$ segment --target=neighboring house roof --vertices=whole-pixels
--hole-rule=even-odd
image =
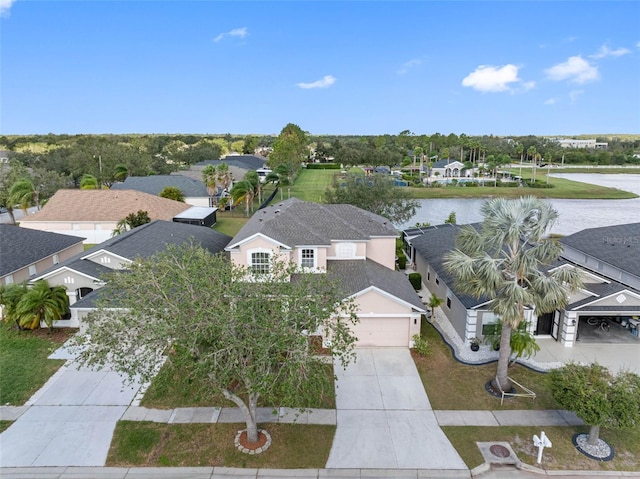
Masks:
[[[636,275],[640,275],[640,222],[621,225],[586,229],[560,239],[561,243],[598,259],[621,270]]]
[[[28,266],[36,262],[66,249],[83,241],[84,238],[30,229],[12,225],[0,224],[0,278]]]
[[[141,210],[147,212],[152,220],[160,219],[171,220],[174,216],[192,206],[184,203],[137,191],[129,190],[87,190],[61,189],[54,194],[41,211],[20,220],[22,222],[38,221],[95,222],[116,222],[121,220],[131,213],[135,213]]]
[[[124,182],[116,183],[111,186],[111,190],[135,190],[154,195],[159,195],[165,187],[175,187],[179,189],[185,197],[208,197],[209,195],[206,187],[203,182],[183,175],[156,175],[147,177],[137,176],[127,177]]]
[[[216,166],[223,163],[243,169],[250,170],[256,170],[263,167],[268,158],[257,155],[228,155],[218,160],[208,160],[194,164],[197,166],[205,166],[209,164]]]
[[[452,167],[456,166],[459,167],[464,167],[464,164],[456,160],[446,159],[442,159],[438,161],[433,163],[432,168],[446,168],[447,166]]]
[[[324,245],[330,245],[332,240],[353,241],[366,241],[373,237],[397,236],[397,232],[389,220],[381,216],[374,214],[351,205],[339,204],[320,204],[302,201],[296,198],[292,198],[275,204],[256,212],[245,225],[234,237],[232,242],[227,249],[232,248],[259,233],[290,247],[299,246]]]
[[[107,240],[55,266],[40,274],[41,277],[64,267],[69,268],[96,278],[111,270],[106,267],[91,261],[82,259],[98,251],[104,250],[130,260],[140,257],[145,258],[166,249],[169,244],[178,245],[192,240],[212,253],[221,252],[232,238],[207,227],[164,221],[154,221]]]
[[[460,225],[443,224],[445,225],[433,226],[422,229],[423,233],[410,239],[411,244],[418,254],[420,254],[431,267],[440,279],[445,282],[451,290],[466,308],[471,308],[487,302],[490,298],[476,298],[472,296],[461,293],[457,287],[455,277],[444,268],[444,255],[450,251],[455,247],[456,237],[461,227]]]
[[[419,310],[424,312],[424,305],[405,274],[385,267],[372,260],[341,260],[339,261],[327,261],[327,274],[337,279],[348,297],[373,287],[386,292],[407,303]]]

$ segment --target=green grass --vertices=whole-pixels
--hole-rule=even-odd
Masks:
[[[217,221],[213,228],[214,230],[232,237],[236,235],[239,230],[244,226],[248,220],[243,211],[237,210],[233,212],[219,210],[216,215]]]
[[[306,201],[321,203],[324,201],[324,195],[327,188],[332,186],[334,177],[340,170],[312,170],[302,169],[291,188],[291,196]],[[287,193],[285,186],[284,193],[286,199]]]
[[[147,466],[180,467],[214,466],[225,467],[290,469],[299,468],[324,468],[329,455],[336,426],[277,424],[273,423],[262,425],[272,437],[272,446],[265,452],[256,456],[249,456],[238,451],[234,446],[234,438],[238,430],[244,428],[244,424],[161,424],[146,422],[120,421],[116,427],[107,460],[106,466]]]
[[[14,421],[4,420],[0,420],[0,433],[7,429],[8,427],[12,425]]]
[[[170,409],[178,407],[235,407],[235,404],[223,397],[221,393],[203,393],[203,386],[196,381],[191,381],[169,364],[165,364],[150,385],[141,402],[142,406],[151,408]],[[335,409],[335,393],[332,379],[327,385],[327,389],[323,391],[314,401],[304,404],[258,404],[265,407],[278,406],[303,407],[329,409]],[[328,378],[333,378],[333,368],[331,364],[326,364],[326,373]]]
[[[22,405],[64,364],[65,360],[50,360],[46,357],[57,349],[74,331],[70,330],[56,330],[50,336],[47,331],[40,330],[32,331],[19,331],[12,325],[0,323],[0,404]]]
[[[479,366],[462,364],[454,359],[450,350],[432,325],[423,321],[422,335],[428,342],[428,354],[424,357],[413,354],[414,360],[433,409],[438,410],[476,410],[555,409],[560,408],[552,397],[547,383],[546,374],[536,372],[519,365],[512,366],[509,371],[509,376],[536,393],[536,399],[521,397],[506,399],[500,406],[500,399],[489,395],[484,388],[486,382],[496,375],[497,362]]]
[[[509,443],[519,459],[528,464],[548,470],[632,471],[640,471],[640,427],[631,430],[617,431],[602,429],[600,437],[613,446],[616,455],[612,461],[602,462],[590,459],[579,452],[572,443],[572,436],[577,433],[588,433],[588,427],[497,427],[447,426],[441,428],[470,469],[485,463],[475,442],[505,441]],[[538,450],[533,445],[532,438],[534,434],[539,436],[542,429],[552,442],[552,448],[545,448],[541,465],[536,464]]]

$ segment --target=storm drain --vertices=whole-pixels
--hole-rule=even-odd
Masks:
[[[477,445],[486,463],[490,465],[515,465],[520,464],[520,461],[511,447],[508,442],[476,442]]]

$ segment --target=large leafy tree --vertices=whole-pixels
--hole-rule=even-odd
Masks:
[[[289,122],[282,130],[280,134],[273,143],[273,149],[269,156],[269,164],[271,168],[275,170],[280,164],[289,164],[293,171],[297,171],[301,164],[306,158],[308,154],[308,145],[310,141],[307,133],[302,130],[298,125]]]
[[[534,308],[537,314],[549,313],[566,306],[570,294],[582,285],[579,271],[574,268],[558,268],[549,273],[545,270],[561,255],[562,247],[556,240],[545,238],[545,234],[558,217],[558,213],[547,203],[535,197],[523,197],[516,199],[495,198],[484,203],[481,209],[484,219],[479,229],[469,226],[463,226],[456,240],[456,248],[445,255],[444,267],[456,277],[457,288],[461,292],[479,298],[491,298],[490,308],[502,319],[499,357],[496,377],[493,381],[493,387],[497,390],[510,390],[512,385],[508,377],[508,367],[511,350],[510,344],[512,332],[525,320],[525,309]]]
[[[244,412],[249,442],[258,440],[257,405],[259,400],[275,406],[296,406],[315,395],[327,385],[326,364],[311,350],[307,334],[322,330],[331,341],[329,347],[333,356],[345,365],[352,358],[354,339],[349,325],[355,320],[353,302],[345,301],[335,282],[323,274],[296,274],[296,281],[289,280],[294,271],[284,262],[272,262],[270,273],[257,281],[247,281],[252,275],[250,271],[194,245],[174,246],[148,259],[135,262],[128,273],[112,273],[107,279],[109,290],[99,308],[86,319],[87,336],[77,338],[80,345],[86,341],[88,346],[79,356],[83,364],[99,366],[107,364],[130,377],[139,376],[144,382],[154,376],[160,354],[166,354],[166,360],[184,375],[201,385],[203,394],[221,394]]]
[[[159,194],[159,196],[165,198],[185,203],[185,199],[184,195],[180,189],[174,186],[166,186]]]
[[[15,309],[15,313],[17,321],[20,327],[27,329],[37,329],[43,321],[49,329],[53,326],[53,321],[60,320],[68,312],[69,306],[69,302],[66,290],[63,286],[55,286],[50,288],[47,282],[43,280],[39,280],[23,294]]]
[[[606,367],[595,363],[588,365],[569,363],[561,368],[550,371],[549,378],[553,397],[561,407],[575,412],[577,416],[590,426],[588,444],[595,445],[599,442],[600,426],[615,429],[623,429],[637,427],[640,421],[640,376],[628,371],[623,371],[614,376]]]
[[[388,218],[392,223],[399,224],[407,221],[414,215],[419,205],[418,201],[412,199],[406,190],[401,187],[396,187],[394,178],[388,175],[380,174],[375,174],[365,177],[355,174],[349,174],[342,182],[327,190],[325,194],[325,202],[333,204],[350,204]]]

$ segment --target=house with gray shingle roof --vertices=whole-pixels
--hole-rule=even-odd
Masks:
[[[26,281],[55,265],[66,260],[83,251],[83,239],[73,236],[34,230],[12,225],[0,224],[0,285],[4,285]]]
[[[167,187],[173,187],[177,188],[182,192],[186,204],[194,206],[208,207],[212,206],[212,200],[205,185],[201,179],[195,179],[187,176],[175,174],[175,175],[131,176],[126,178],[124,182],[115,183],[111,186],[111,190],[134,190],[157,196]]]
[[[550,337],[569,347],[577,345],[576,341],[580,332],[589,333],[586,319],[593,316],[607,317],[622,340],[633,341],[633,318],[640,316],[640,223],[588,229],[560,239],[563,246],[563,252],[560,258],[550,266],[549,271],[559,268],[578,268],[582,273],[584,288],[569,297],[569,303],[563,310],[541,315],[530,309],[525,311],[525,318],[532,334],[542,337]],[[496,321],[497,317],[491,310],[491,297],[476,298],[460,293],[454,277],[443,267],[443,256],[453,249],[460,225],[440,225],[404,231],[404,237],[410,258],[416,270],[421,273],[424,285],[432,293],[447,301],[440,307],[461,339],[468,342],[475,337],[482,337],[484,328]],[[607,339],[611,342],[614,335],[613,331]]]
[[[105,274],[125,270],[136,258],[146,258],[166,249],[168,245],[178,245],[192,241],[213,253],[220,253],[232,238],[209,228],[174,222],[156,220],[109,239],[69,258],[33,277],[32,282],[43,278],[51,286],[62,286],[66,288],[71,308],[71,319],[55,322],[54,327],[79,327],[82,319],[93,308],[98,290],[105,285]]]
[[[267,273],[272,261],[281,260],[296,265],[303,273],[329,274],[344,290],[345,297],[353,298],[358,308],[359,323],[353,327],[358,346],[385,346],[408,347],[413,344],[412,337],[420,332],[420,317],[425,311],[421,300],[404,274],[395,270],[395,243],[398,233],[389,220],[351,205],[332,205],[312,203],[292,198],[257,211],[225,248],[234,263],[260,273]]]

